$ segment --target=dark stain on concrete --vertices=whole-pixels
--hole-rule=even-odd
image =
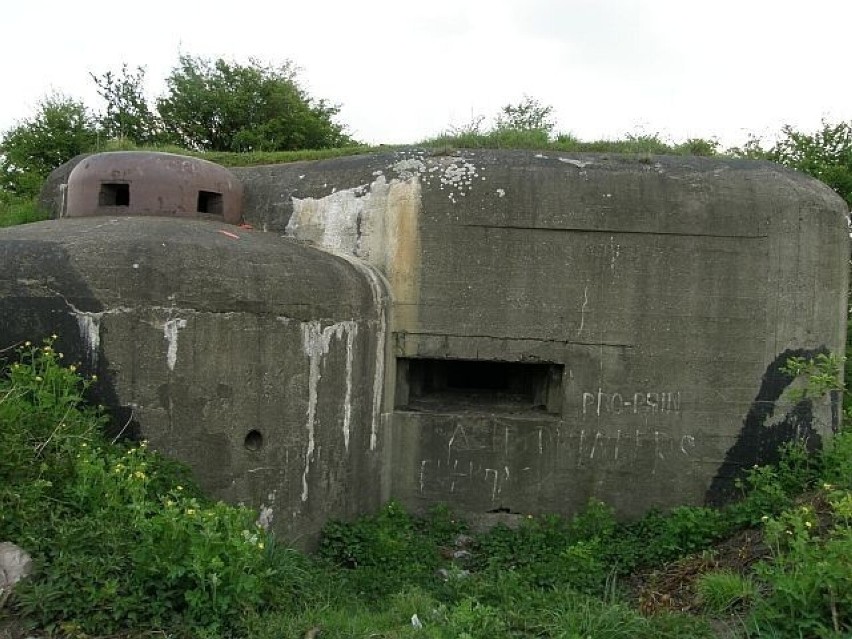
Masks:
[[[26,241],[11,240],[0,243],[0,259],[9,269],[0,282],[0,333],[3,339],[0,348],[7,349],[7,358],[12,358],[12,348],[29,340],[38,346],[47,336],[58,335],[53,347],[63,354],[63,364],[79,363],[79,373],[87,378],[95,374],[98,378],[87,390],[86,397],[88,401],[108,407],[109,422],[105,426],[105,434],[111,438],[139,439],[141,435],[140,426],[133,418],[133,407],[121,406],[113,381],[114,369],[100,347],[94,365],[71,310],[99,314],[104,308],[84,279],[73,266],[66,248],[54,242]]]
[[[829,352],[826,347],[815,349],[800,349],[786,350],[776,357],[768,367],[763,375],[760,388],[745,418],[743,428],[737,441],[727,452],[725,458],[705,496],[706,503],[713,505],[720,505],[733,500],[737,493],[736,481],[745,476],[747,470],[755,465],[769,464],[779,461],[783,444],[798,439],[803,440],[809,450],[819,450],[822,446],[822,438],[813,427],[813,405],[810,399],[801,400],[777,423],[767,426],[766,422],[774,414],[777,401],[795,379],[782,370],[789,359],[795,357],[810,359]],[[838,410],[836,397],[832,397],[832,421],[836,422]]]

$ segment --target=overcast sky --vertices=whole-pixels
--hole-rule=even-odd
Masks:
[[[270,62],[292,60],[301,70],[301,80],[311,95],[342,104],[340,119],[357,139],[372,143],[413,143],[479,115],[493,116],[503,104],[519,101],[526,94],[554,107],[558,129],[588,140],[643,132],[678,141],[691,137],[718,137],[725,146],[743,143],[749,132],[769,137],[786,122],[806,131],[818,127],[821,119],[852,120],[852,82],[849,73],[852,3],[848,0],[562,0],[340,0],[205,2],[146,0],[140,2],[7,0],[0,9],[0,132],[32,114],[40,97],[53,90],[83,99],[89,106],[100,107],[89,72],[102,73],[126,63],[147,66],[149,92],[156,96],[180,53],[245,61],[252,56]]]

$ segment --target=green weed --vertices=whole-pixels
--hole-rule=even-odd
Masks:
[[[180,483],[181,474],[143,443],[120,446],[107,443],[100,430],[106,420],[100,411],[86,406],[84,395],[90,380],[83,380],[72,365],[65,368],[51,336],[38,346],[28,342],[17,349],[17,361],[8,366],[0,387],[0,483],[0,536],[28,549],[35,557],[38,578],[24,581],[14,593],[15,610],[40,627],[50,629],[61,621],[87,633],[105,633],[127,628],[197,627],[216,631],[236,627],[247,611],[260,606],[276,576],[266,533],[257,527],[253,511],[204,500],[193,487]]]
[[[0,191],[0,228],[6,227],[43,220],[47,218],[46,214],[39,210],[35,200],[27,198],[22,198],[4,194]]]
[[[757,589],[752,579],[727,570],[721,570],[703,574],[696,580],[695,591],[704,609],[712,614],[720,614],[730,612],[736,608],[750,604],[756,597],[758,593]]]

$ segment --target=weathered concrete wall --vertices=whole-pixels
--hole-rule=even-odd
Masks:
[[[100,378],[97,391],[118,414],[116,427],[149,440],[158,450],[190,463],[202,486],[216,497],[272,508],[274,528],[287,538],[309,546],[328,516],[346,517],[375,508],[379,502],[379,400],[382,394],[384,345],[384,284],[367,268],[279,237],[206,222],[124,217],[51,221],[4,230],[0,243],[0,329],[3,344],[57,332],[68,361],[79,360]]]
[[[837,426],[838,412],[827,403],[795,411],[780,398],[789,381],[777,372],[788,355],[844,348],[847,245],[845,205],[823,184],[771,164],[696,158],[646,158],[483,151],[443,157],[414,152],[238,170],[250,196],[249,216],[258,225],[357,256],[376,266],[389,280],[394,298],[392,346],[400,369],[427,359],[545,362],[554,365],[561,397],[556,411],[506,404],[498,394],[474,388],[474,404],[437,391],[413,403],[402,389],[389,387],[387,397],[397,396],[397,408],[389,416],[385,492],[419,508],[444,500],[467,512],[573,512],[593,496],[613,503],[623,515],[636,515],[651,507],[724,500],[741,468],[772,458],[780,440],[806,435],[815,443]],[[411,381],[391,363],[389,379],[404,387]]]
[[[328,516],[349,517],[394,496],[417,510],[443,500],[468,517],[505,517],[507,513],[575,512],[592,496],[610,502],[626,517],[657,507],[725,500],[742,468],[773,459],[781,442],[801,436],[816,446],[838,426],[839,408],[829,400],[790,406],[782,395],[791,382],[779,370],[789,356],[844,349],[848,244],[845,205],[827,186],[769,163],[693,158],[659,158],[483,151],[454,155],[402,152],[233,170],[245,187],[245,217],[259,232],[246,232],[210,223],[105,218],[41,224],[0,232],[0,336],[5,343],[55,331],[78,336],[74,345],[106,381],[101,390],[155,446],[189,461],[216,496],[274,506],[278,531],[309,541]],[[264,439],[259,451],[248,436],[256,429]]]

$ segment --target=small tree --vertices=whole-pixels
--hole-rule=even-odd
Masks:
[[[52,170],[78,154],[90,151],[96,145],[98,134],[91,115],[82,103],[58,93],[44,98],[39,104],[35,116],[22,121],[5,133],[0,141],[0,188],[19,196],[31,197],[37,194],[42,182]]]
[[[106,104],[106,110],[98,119],[103,134],[108,138],[129,140],[138,145],[151,144],[164,141],[162,126],[159,118],[149,106],[144,94],[145,68],[140,66],[131,71],[127,64],[123,64],[119,72],[108,71],[101,75],[89,74],[98,88],[99,94]]]
[[[529,131],[541,131],[550,136],[555,126],[552,116],[553,107],[549,105],[544,105],[538,100],[529,96],[525,96],[518,104],[508,104],[502,107],[497,117],[495,129],[500,130]]]
[[[246,65],[182,55],[167,79],[167,92],[158,102],[158,109],[166,130],[188,148],[218,151],[270,151],[333,147],[351,143],[343,128],[332,120],[340,108],[323,100],[314,100],[299,86],[293,66],[288,62],[277,66],[267,65],[253,59]]]

